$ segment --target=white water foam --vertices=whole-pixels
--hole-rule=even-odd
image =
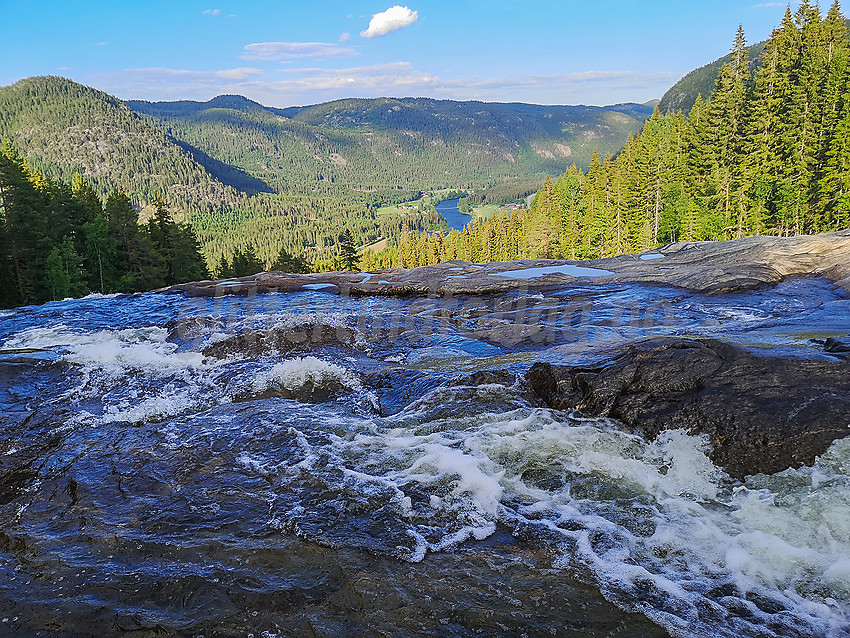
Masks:
[[[93,292],[81,298],[82,300],[103,299],[109,299],[116,298],[120,296],[125,293],[103,293]]]
[[[96,332],[76,332],[63,325],[59,325],[47,328],[35,328],[19,333],[5,342],[3,348],[31,348],[61,350],[66,353],[61,358],[68,362],[86,366],[154,371],[200,367],[204,365],[203,354],[191,352],[178,352],[177,345],[166,341],[168,331],[157,326],[119,330],[104,330]]]
[[[558,412],[522,409],[507,413],[422,421],[422,409],[414,409],[386,419],[347,425],[350,436],[335,434],[323,445],[312,444],[311,458],[322,462],[302,461],[302,470],[320,474],[330,460],[345,467],[347,491],[389,494],[413,544],[398,555],[412,561],[468,540],[486,538],[500,522],[516,529],[530,529],[559,554],[557,565],[593,580],[606,597],[627,610],[640,611],[678,636],[839,636],[850,627],[850,441],[837,441],[814,467],[752,478],[738,485],[708,460],[706,440],[677,431],[664,433],[651,443],[619,430],[608,421],[566,419]]]
[[[373,410],[379,410],[378,398],[374,393],[367,391],[357,376],[342,366],[321,359],[314,356],[305,356],[284,361],[256,374],[253,380],[253,388],[255,392],[263,392],[267,390],[285,389],[296,393],[303,390],[323,389],[332,390],[339,387],[367,400]]]
[[[362,385],[359,380],[342,367],[313,356],[309,356],[285,361],[275,365],[270,369],[257,374],[254,380],[254,389],[260,391],[276,386],[295,391],[309,383],[316,385],[324,385],[330,382],[335,382],[352,390],[362,390]]]
[[[211,364],[199,352],[180,352],[177,345],[167,341],[168,330],[157,326],[117,330],[104,330],[93,332],[78,332],[63,324],[47,328],[35,328],[20,333],[7,340],[3,347],[21,347],[45,349],[60,352],[60,360],[75,365],[77,373],[68,377],[77,381],[62,397],[71,401],[94,401],[100,404],[96,414],[88,408],[80,411],[73,420],[90,425],[99,425],[115,422],[142,422],[170,417],[213,401],[215,363]]]

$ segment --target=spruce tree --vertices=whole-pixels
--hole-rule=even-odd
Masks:
[[[358,270],[360,259],[353,237],[349,229],[346,229],[339,237],[337,247],[337,265],[340,270]]]

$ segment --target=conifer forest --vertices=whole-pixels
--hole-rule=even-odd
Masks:
[[[845,228],[850,224],[850,48],[847,24],[836,1],[824,16],[813,2],[803,2],[794,14],[790,8],[756,60],[748,59],[745,35],[739,27],[729,61],[721,67],[711,96],[699,96],[689,114],[656,112],[616,156],[595,154],[586,172],[574,166],[556,179],[547,178],[529,208],[495,216],[491,221],[478,218],[465,231],[442,234],[408,234],[395,246],[364,259],[364,267],[417,266],[453,259],[481,262],[526,258],[593,259],[643,251],[675,241],[721,240],[756,235],[801,235]]]

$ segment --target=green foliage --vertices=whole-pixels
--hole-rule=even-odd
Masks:
[[[637,137],[630,138],[617,157],[594,155],[586,172],[574,167],[556,180],[547,178],[529,208],[495,216],[491,221],[478,220],[463,232],[432,236],[407,234],[398,247],[363,256],[366,268],[423,265],[447,259],[467,260],[537,258],[592,259],[648,250],[661,244],[683,240],[721,240],[757,234],[792,235],[839,229],[850,225],[850,51],[846,24],[836,2],[824,18],[812,2],[804,0],[795,14],[788,11],[781,26],[765,44],[759,65],[750,65],[743,33],[740,29],[728,61],[719,71],[710,101],[696,100],[689,116],[653,114]]]
[[[526,198],[536,193],[540,187],[540,182],[536,179],[524,178],[526,179],[517,179],[483,189],[480,189],[468,195],[467,199],[471,205],[487,205],[492,204],[501,205],[515,203],[525,202]]]
[[[60,245],[53,247],[45,260],[45,284],[53,300],[60,300],[69,297],[77,297],[86,294],[87,289],[83,279],[83,273],[81,260],[74,247],[73,243],[69,237],[65,236]]]
[[[188,226],[174,222],[163,200],[157,200],[157,212],[147,226],[139,226],[137,213],[126,194],[114,190],[103,205],[90,184],[78,175],[71,185],[45,178],[14,148],[6,142],[0,154],[0,302],[0,306],[8,307],[81,296],[92,290],[105,293],[142,291],[204,277],[206,272],[194,234]]]
[[[356,270],[359,266],[360,259],[352,234],[347,228],[340,236],[338,241],[337,248],[338,251],[336,261],[339,270]]]

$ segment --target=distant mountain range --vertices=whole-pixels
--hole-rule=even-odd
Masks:
[[[8,139],[45,174],[68,179],[77,171],[103,191],[120,186],[138,201],[148,201],[160,191],[170,203],[190,208],[229,204],[240,194],[301,193],[483,187],[513,179],[557,174],[573,163],[586,167],[595,148],[615,154],[630,133],[637,133],[652,110],[648,105],[627,104],[608,107],[548,106],[411,99],[350,99],[312,106],[281,109],[264,106],[240,96],[219,96],[207,102],[124,102],[95,89],[53,76],[29,78],[0,89],[0,137]]]
[[[312,106],[281,109],[265,107],[239,96],[220,96],[208,102],[128,102],[129,108],[162,122],[170,134],[203,164],[205,157],[241,169],[260,182],[230,182],[242,190],[265,189],[277,192],[310,192],[318,181],[361,191],[392,189],[476,188],[515,179],[559,173],[573,163],[586,167],[596,147],[603,153],[618,151],[630,133],[638,132],[652,108],[635,104],[601,107],[578,107],[445,101],[420,98],[347,99]],[[228,181],[216,173],[216,164],[209,164],[210,173]]]

